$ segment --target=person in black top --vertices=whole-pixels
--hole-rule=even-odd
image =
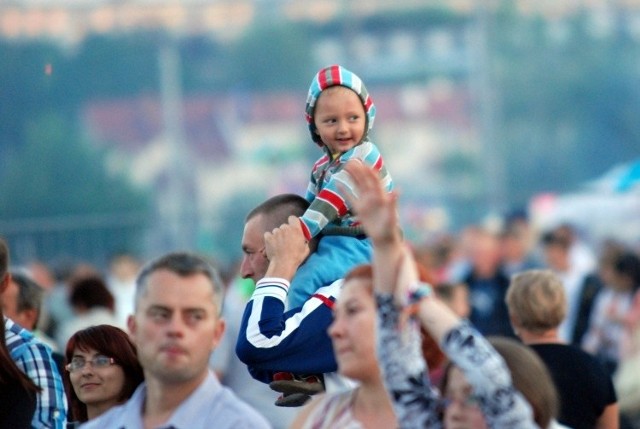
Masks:
[[[590,428],[617,429],[619,424],[617,399],[612,381],[598,361],[592,356],[575,346],[563,343],[558,336],[558,327],[565,317],[567,304],[563,285],[557,276],[550,270],[527,270],[513,277],[506,295],[506,301],[512,325],[517,335],[540,356],[549,369],[559,394],[561,406],[558,422],[575,429]]]

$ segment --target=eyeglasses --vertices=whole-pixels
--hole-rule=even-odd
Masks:
[[[72,359],[70,363],[65,366],[65,369],[70,372],[74,372],[83,369],[88,362],[92,368],[104,368],[116,363],[115,362],[114,358],[109,357],[102,355],[96,355],[93,359],[89,360],[85,360],[84,358],[77,357]]]
[[[470,407],[480,406],[481,401],[480,397],[472,394],[464,397],[464,398],[442,398],[438,406],[443,410],[448,407],[455,402],[465,408]]]

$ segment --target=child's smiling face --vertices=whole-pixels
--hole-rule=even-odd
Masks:
[[[333,155],[339,155],[349,150],[361,142],[365,132],[366,122],[366,115],[363,104],[359,96],[351,89],[341,86],[333,86],[323,91],[317,101],[314,114],[314,121],[317,133],[325,145]]]

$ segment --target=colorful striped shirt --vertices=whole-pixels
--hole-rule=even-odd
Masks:
[[[308,240],[316,236],[327,227],[329,234],[333,228],[335,232],[347,235],[362,235],[363,231],[356,218],[352,213],[343,192],[356,196],[350,176],[344,169],[345,164],[352,160],[359,160],[378,171],[385,190],[389,193],[393,188],[393,181],[384,163],[379,150],[372,142],[365,140],[364,142],[354,147],[334,160],[327,154],[323,156],[314,164],[305,197],[312,204],[300,218],[303,231]]]

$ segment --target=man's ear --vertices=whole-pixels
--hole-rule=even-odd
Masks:
[[[215,350],[222,338],[226,329],[226,324],[225,320],[221,317],[216,321],[216,326],[214,336],[212,343],[212,350]]]
[[[2,280],[0,282],[0,294],[4,293],[8,286],[11,281],[11,274],[7,272],[4,276]]]
[[[135,320],[135,316],[131,314],[131,315],[128,316],[127,321],[127,326],[129,333],[129,334],[132,339],[132,341],[135,337],[137,329],[136,321]]]

